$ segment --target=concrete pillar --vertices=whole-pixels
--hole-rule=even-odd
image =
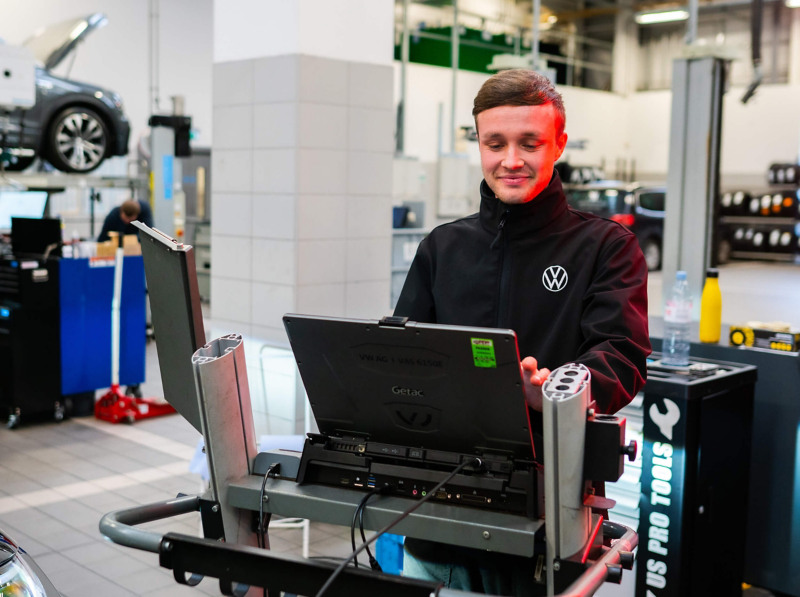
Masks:
[[[665,300],[675,279],[676,271],[686,271],[689,287],[694,296],[692,319],[698,321],[700,313],[700,297],[707,267],[716,267],[718,240],[714,224],[720,185],[720,155],[723,99],[726,71],[725,61],[721,58],[708,57],[692,59],[686,58],[673,60],[671,119],[665,219],[664,224],[662,277]]]
[[[387,0],[214,0],[211,311],[214,333],[236,331],[245,335],[254,408],[275,418],[295,421],[295,431],[302,431],[302,405],[280,400],[273,404],[275,383],[286,393],[297,387],[293,360],[282,359],[269,345],[288,344],[281,318],[286,312],[355,317],[379,317],[390,314],[392,161],[394,146],[393,76],[393,1]],[[282,365],[263,365],[271,353]],[[258,432],[286,433],[288,429],[273,427]]]
[[[612,64],[612,92],[627,95],[636,91],[637,62],[638,50],[638,26],[634,20],[633,0],[618,0],[618,11],[615,18],[615,31]]]

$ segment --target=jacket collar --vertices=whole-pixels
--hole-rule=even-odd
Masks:
[[[508,205],[499,201],[484,179],[480,185],[481,199],[479,218],[483,227],[494,235],[498,234],[498,227],[504,215],[510,226],[510,231],[513,237],[543,228],[552,222],[567,209],[567,202],[558,172],[554,170],[550,183],[540,194],[526,204]]]

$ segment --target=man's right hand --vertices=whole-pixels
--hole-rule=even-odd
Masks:
[[[542,387],[544,383],[550,375],[550,370],[546,368],[539,369],[537,360],[533,357],[525,357],[521,362],[521,372],[528,406],[541,413],[543,400]]]

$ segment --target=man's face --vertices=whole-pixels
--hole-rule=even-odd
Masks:
[[[129,224],[136,219],[135,215],[134,217],[129,216],[123,212],[120,212],[120,216],[122,220],[125,224]]]
[[[532,200],[550,183],[555,162],[562,154],[567,142],[567,133],[557,134],[557,113],[551,102],[538,106],[502,106],[483,111],[476,118],[483,175],[488,185],[500,200],[508,204],[521,204]]]

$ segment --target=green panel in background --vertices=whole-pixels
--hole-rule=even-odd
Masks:
[[[460,36],[461,42],[459,46],[459,69],[475,72],[494,74],[488,67],[496,54],[514,54],[513,38],[509,45],[506,34],[494,35],[490,41],[483,40],[481,30],[467,29],[465,33]],[[409,62],[451,68],[451,27],[440,28],[426,28],[423,32],[443,36],[448,39],[433,39],[416,36],[410,31]],[[556,68],[558,84],[566,81],[566,68],[564,64],[548,63],[549,67]],[[547,54],[561,55],[558,45],[540,43],[540,51]],[[496,49],[466,45],[464,41],[476,42],[496,47]],[[395,50],[395,60],[401,60],[401,45],[396,45]],[[522,53],[528,53],[531,49],[522,47]]]

